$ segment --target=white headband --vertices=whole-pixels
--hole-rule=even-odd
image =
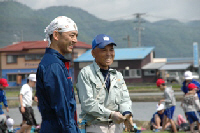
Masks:
[[[56,18],[52,21],[51,22],[46,28],[44,31],[46,33],[45,38],[45,42],[47,39],[48,43],[48,47],[50,47],[51,42],[50,37],[51,33],[52,35],[54,31],[65,32],[74,31],[74,30],[78,31],[78,27],[77,27],[75,22],[72,19],[65,16],[60,16]]]

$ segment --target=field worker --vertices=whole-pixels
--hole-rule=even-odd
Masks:
[[[157,87],[162,91],[164,91],[164,99],[163,99],[159,101],[159,105],[163,102],[165,102],[165,108],[166,108],[164,112],[164,118],[162,126],[162,131],[166,130],[165,129],[165,126],[167,123],[169,121],[172,127],[172,130],[176,133],[177,131],[175,123],[173,120],[174,110],[175,112],[176,100],[174,94],[174,92],[171,87],[167,87],[165,84],[165,81],[162,79],[158,79],[157,82]]]
[[[188,93],[188,84],[191,83],[195,84],[199,89],[200,87],[200,83],[197,81],[193,79],[192,72],[188,71],[187,70],[184,74],[184,78],[185,80],[183,82],[181,89],[185,94]],[[200,100],[200,89],[199,91],[198,89],[197,94]]]
[[[22,118],[23,120],[21,128],[18,132],[21,133],[23,132],[30,133],[32,125],[37,125],[36,122],[34,115],[34,112],[32,108],[33,91],[33,87],[35,87],[36,81],[36,74],[29,74],[28,78],[27,79],[27,83],[22,86],[20,92],[19,100],[20,102],[19,109],[22,115]]]
[[[6,91],[5,93],[4,89],[9,86],[6,79],[2,78],[0,80],[0,101],[2,104],[2,101],[5,107],[6,107],[6,111],[9,112],[9,110],[6,97]],[[0,103],[0,115],[4,114],[5,116],[3,109],[2,111],[2,106]]]
[[[194,123],[197,122],[197,126],[199,131],[200,131],[199,124],[200,126],[199,121],[199,114],[198,116],[197,111],[200,111],[200,108],[199,99],[196,93],[196,90],[198,90],[196,85],[192,83],[190,83],[187,88],[189,89],[188,94],[187,92],[181,104],[181,106],[182,106],[189,123],[190,123],[190,131],[193,132],[194,130]]]
[[[36,95],[38,99],[38,103],[42,118],[42,121],[40,133],[79,133],[80,131],[76,123],[76,103],[75,96],[71,79],[67,68],[65,68],[69,66],[69,60],[65,59],[64,55],[72,52],[73,46],[77,43],[78,29],[75,22],[72,19],[65,16],[59,16],[52,21],[45,29],[46,37],[48,41],[48,47],[38,67],[37,72]]]
[[[132,102],[130,99],[128,90],[124,80],[122,74],[115,69],[110,68],[110,66],[113,62],[115,56],[115,52],[114,47],[116,45],[114,41],[110,36],[103,34],[98,34],[92,42],[92,55],[95,59],[93,63],[83,68],[78,75],[77,88],[79,99],[81,106],[82,111],[80,115],[80,120],[86,121],[86,132],[99,133],[122,133],[123,128],[121,127],[124,121],[125,126],[129,126],[129,130],[133,126],[132,115]]]

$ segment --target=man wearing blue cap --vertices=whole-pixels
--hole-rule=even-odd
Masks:
[[[78,76],[78,80],[76,85],[81,106],[82,111],[80,115],[80,122],[85,122],[86,128],[86,132],[99,133],[122,133],[123,130],[122,125],[123,121],[126,126],[132,127],[133,123],[132,118],[132,103],[130,99],[129,94],[125,82],[121,73],[114,69],[111,69],[110,66],[113,62],[115,55],[114,47],[116,44],[113,39],[109,36],[104,34],[98,34],[94,39],[92,43],[92,54],[95,59],[93,63],[83,68],[80,72]],[[81,123],[82,125],[85,123]]]

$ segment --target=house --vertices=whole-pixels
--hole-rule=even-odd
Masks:
[[[144,75],[142,70],[141,68],[147,64],[153,61],[154,55],[154,47],[140,47],[138,48],[115,48],[115,58],[113,64],[109,67],[116,69],[121,72],[125,79],[126,83],[141,83],[145,80],[143,80]],[[89,64],[91,64],[94,59],[92,56],[91,51],[92,50],[88,50],[87,52],[81,55],[81,56],[74,60],[74,77],[75,77],[74,81],[76,82],[79,71],[84,67]],[[146,79],[147,82],[152,79]]]
[[[26,79],[29,73],[36,73],[37,69],[38,66],[45,52],[46,47],[48,46],[48,42],[46,41],[21,41],[23,42],[16,43],[5,47],[0,49],[0,75],[2,78],[6,78],[8,81],[9,86],[19,86],[25,83],[26,83]],[[78,41],[74,46],[73,53],[72,51],[72,56],[70,55],[65,55],[65,57],[71,59],[72,61],[78,57],[87,50],[92,48],[92,46],[83,42]],[[70,67],[70,73],[73,78],[74,69]]]
[[[153,62],[149,63],[146,65],[142,67],[142,68],[144,72],[144,82],[147,81],[150,79],[155,82],[156,80],[156,78],[161,78],[165,79],[168,83],[182,83],[183,79],[184,80],[183,76],[185,71],[188,70],[192,71],[194,75],[197,75],[198,68],[194,67],[193,62],[193,58],[154,58]],[[150,74],[147,74],[148,73]],[[148,77],[148,80],[147,79]]]

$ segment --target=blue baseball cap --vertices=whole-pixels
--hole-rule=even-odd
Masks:
[[[100,34],[98,35],[93,39],[92,44],[92,49],[95,49],[96,47],[101,48],[101,49],[110,44],[112,44],[116,46],[115,42],[114,41],[110,36],[104,34]]]

